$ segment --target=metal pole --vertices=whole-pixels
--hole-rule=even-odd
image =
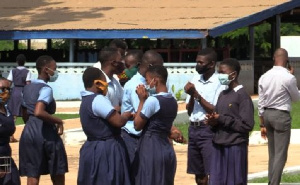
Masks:
[[[203,49],[207,48],[207,38],[205,37],[206,38],[202,38],[201,41],[201,48]]]
[[[255,48],[254,33],[254,27],[255,26],[251,25],[249,27],[249,54],[250,60],[254,60],[255,54]]]
[[[280,39],[281,35],[280,31],[281,25],[281,17],[280,15],[276,15],[275,32],[275,38],[276,48],[280,48],[281,47],[281,43]]]
[[[70,39],[70,43],[69,54],[69,62],[72,63],[74,62],[74,39]]]

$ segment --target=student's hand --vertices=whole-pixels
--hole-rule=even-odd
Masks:
[[[140,101],[145,101],[148,97],[148,92],[146,90],[144,85],[138,85],[136,89],[136,92],[138,96]]]
[[[219,117],[219,116],[220,115],[215,112],[214,112],[210,114],[206,114],[205,123],[211,126],[215,126],[218,125],[218,121],[217,121]]]
[[[261,129],[261,136],[265,141],[267,138],[267,131],[266,127],[261,127],[260,131]]]
[[[122,112],[122,117],[123,117],[127,120],[134,120],[134,116],[136,115],[130,112],[124,112],[123,114]]]
[[[186,93],[192,96],[195,94],[196,90],[194,84],[190,82],[189,82],[185,85],[184,89]]]
[[[114,108],[117,112],[121,113],[121,106],[115,106]]]
[[[169,138],[173,139],[175,142],[180,143],[186,143],[186,141],[182,134],[182,133],[179,129],[174,126],[173,125],[171,132],[169,136]]]
[[[64,123],[60,124],[56,124],[57,129],[58,133],[58,135],[62,135],[64,131],[64,126],[63,125]]]

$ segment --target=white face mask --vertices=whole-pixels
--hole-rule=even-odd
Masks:
[[[54,72],[54,73],[51,77],[49,74],[50,80],[49,78],[49,82],[55,82],[57,80],[58,76],[58,71],[57,70],[53,71],[53,70],[47,67],[50,71]]]
[[[220,83],[223,85],[228,85],[236,78],[234,78],[230,80],[229,81],[229,76],[235,72],[235,71],[229,74],[219,74],[218,78],[219,78]]]
[[[145,85],[145,88],[146,90],[149,94],[150,95],[156,94],[156,90],[155,86],[151,88],[150,86],[154,79],[154,77],[149,84],[150,85]]]

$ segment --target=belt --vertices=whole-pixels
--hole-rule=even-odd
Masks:
[[[268,108],[264,107],[264,110],[275,110],[284,112],[288,113],[290,112],[286,110],[282,110],[273,108]]]
[[[24,87],[24,85],[14,85],[14,87]]]
[[[191,126],[197,126],[195,127],[200,126],[206,126],[206,125],[203,121],[199,121],[193,122],[191,120],[190,125]]]

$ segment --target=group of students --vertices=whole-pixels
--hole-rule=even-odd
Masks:
[[[152,50],[146,51],[138,61],[137,72],[122,87],[119,82],[114,76],[120,74],[124,69],[123,61],[125,54],[117,47],[109,47],[101,50],[99,56],[101,65],[100,69],[93,67],[87,68],[84,72],[82,77],[85,90],[81,92],[82,100],[79,113],[83,130],[87,138],[80,151],[79,166],[77,184],[84,185],[88,184],[161,185],[173,185],[176,168],[176,157],[171,141],[184,142],[181,132],[172,124],[177,114],[177,103],[168,86],[168,71],[163,65],[163,60],[160,54]],[[247,184],[247,149],[249,133],[254,126],[253,105],[251,99],[242,86],[238,82],[238,76],[241,68],[239,62],[234,59],[227,59],[220,63],[218,73],[214,72],[216,60],[208,60],[212,49],[205,49],[198,53],[196,69],[198,73],[195,77],[196,81],[204,80],[204,82],[210,84],[210,78],[218,80],[218,87],[224,87],[224,91],[207,88],[210,94],[204,93],[193,84],[193,80],[185,86],[186,93],[190,95],[187,106],[188,112],[192,116],[189,134],[188,173],[195,173],[197,184],[206,184],[208,174],[210,184],[218,185],[227,184]],[[53,116],[56,107],[52,88],[46,83],[55,81],[59,77],[55,60],[49,56],[40,56],[36,62],[36,68],[38,72],[38,79],[25,86],[23,90],[23,119],[27,122],[20,138],[19,153],[19,172],[21,176],[27,176],[27,185],[39,184],[40,175],[50,174],[53,184],[60,185],[65,183],[65,173],[69,171],[66,152],[60,136],[63,132],[63,120]],[[195,127],[206,127],[198,134],[205,137],[201,139],[206,141],[202,145],[211,149],[203,150],[202,154],[206,152],[210,159],[204,158],[200,163],[193,156],[200,156],[196,152],[198,146],[193,146],[193,143],[199,143],[193,134],[198,136],[197,131],[190,131]],[[0,104],[0,117],[6,120],[7,124],[13,125],[13,119],[6,108],[7,98],[2,98]],[[13,162],[12,165],[15,173],[4,173],[4,179],[10,179],[10,184],[20,184],[19,175]],[[5,78],[0,80],[0,97],[9,91],[9,84]],[[5,147],[9,146],[7,139],[13,131],[3,135]],[[197,120],[199,113],[197,105],[202,107],[201,120]],[[4,149],[10,152],[10,147]],[[209,73],[209,78],[204,77]],[[198,172],[195,168],[201,168]]]

